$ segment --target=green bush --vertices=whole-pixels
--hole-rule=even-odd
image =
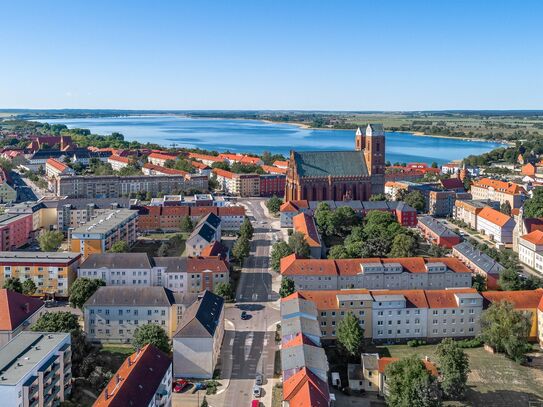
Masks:
[[[416,347],[424,345],[426,345],[426,341],[422,340],[414,339],[416,340],[411,340],[407,342],[407,345],[410,347]]]
[[[474,338],[470,339],[466,339],[460,340],[456,342],[457,344],[460,348],[475,348],[483,346],[483,342],[478,338]]]

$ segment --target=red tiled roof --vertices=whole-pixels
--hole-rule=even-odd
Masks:
[[[303,298],[313,302],[318,310],[339,309],[339,304],[337,299],[337,295],[351,295],[370,294],[370,291],[366,289],[350,289],[346,290],[304,290],[300,292]]]
[[[379,373],[384,373],[387,366],[392,363],[396,362],[400,360],[399,358],[383,357],[381,357],[378,361],[378,369]],[[424,360],[422,360],[427,370],[434,376],[438,376],[438,374],[437,367],[432,362]]]
[[[280,207],[280,212],[297,212],[301,210],[299,209],[305,209],[309,208],[309,204],[307,200],[294,200],[292,201],[288,201],[283,203]]]
[[[289,402],[289,405],[293,407],[329,407],[330,396],[328,390],[328,384],[305,367],[284,381],[283,386],[283,399]]]
[[[281,302],[289,301],[295,299],[305,299],[305,297],[299,292],[295,292],[283,298],[282,297]]]
[[[520,194],[525,192],[524,188],[518,184],[487,178],[483,178],[473,182],[472,187],[479,187],[487,189],[492,188],[497,191],[515,195]]]
[[[297,333],[295,337],[291,339],[280,347],[283,349],[286,349],[297,346],[307,345],[316,347],[318,346],[305,335],[302,333]]]
[[[5,289],[0,289],[0,331],[11,331],[15,329],[37,311],[44,306],[43,301],[16,292]]]
[[[218,207],[218,215],[219,217],[224,216],[245,216],[245,208],[242,206],[230,206],[226,207]]]
[[[201,163],[203,162],[195,161],[190,161],[190,163],[192,166],[201,170],[209,169],[210,167],[208,165]]]
[[[46,162],[46,165],[49,165],[61,172],[64,171],[69,168],[67,165],[57,160],[52,158],[48,158]]]
[[[294,230],[300,233],[304,234],[307,242],[310,247],[321,247],[320,237],[317,230],[315,222],[313,217],[304,213],[301,213],[293,217],[293,226]]]
[[[237,175],[235,173],[225,170],[219,168],[215,168],[211,171],[218,176],[226,178],[233,178]]]
[[[185,175],[189,174],[188,172],[181,170],[165,167],[149,163],[146,163],[142,166],[145,168],[158,173],[166,175]]]
[[[124,157],[113,155],[109,157],[108,156],[108,161],[115,161],[127,164],[129,164],[130,160],[128,159],[130,158]]]
[[[480,211],[478,216],[498,226],[503,227],[511,219],[511,217],[496,210],[490,207],[485,207]]]
[[[521,237],[521,238],[527,241],[536,245],[542,245],[543,243],[543,231],[539,230],[535,230]]]
[[[189,257],[187,260],[187,272],[203,272],[209,270],[215,272],[220,272],[225,273],[229,271],[228,265],[226,261],[215,257]]]
[[[214,215],[218,215],[218,212],[219,208],[214,206],[196,206],[190,208],[190,215],[193,217],[199,217],[204,216],[210,213],[213,213]]]
[[[288,167],[289,162],[287,161],[283,161],[277,160],[273,162],[273,166],[280,167]]]
[[[469,288],[459,289],[437,290],[425,290],[426,299],[430,308],[457,308],[458,304],[455,297],[455,294],[460,293],[477,293],[477,290]]]
[[[166,153],[161,153],[153,152],[147,157],[163,160],[176,160],[178,155]]]
[[[106,406],[115,407],[124,407],[128,406],[135,407],[146,407],[151,403],[161,381],[172,362],[168,355],[152,345],[146,345],[140,351],[133,354],[128,357],[118,370],[95,402],[93,407],[102,407]]]
[[[224,162],[224,159],[222,159],[216,156],[207,155],[195,153],[189,153],[189,158],[193,158],[197,160],[202,160],[218,162]]]
[[[406,304],[407,308],[428,308],[428,303],[425,295],[424,290],[373,290],[369,292],[373,295],[375,301],[379,301],[379,296],[388,295],[403,295],[407,301]]]
[[[486,302],[491,303],[505,301],[512,303],[516,309],[537,308],[540,303],[543,296],[543,289],[538,289],[534,290],[512,291],[485,291],[480,293],[484,298]]]
[[[443,179],[440,181],[442,185],[445,189],[464,189],[464,185],[462,181],[458,178],[450,178],[448,179]]]
[[[261,165],[261,168],[267,173],[287,174],[287,170],[286,168],[282,168],[266,165]]]
[[[223,259],[225,259],[227,254],[228,254],[228,249],[218,241],[214,241],[202,249],[201,253],[199,254],[203,257],[211,257],[218,256]]]

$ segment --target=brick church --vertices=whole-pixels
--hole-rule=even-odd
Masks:
[[[379,124],[369,124],[364,132],[357,128],[355,139],[355,151],[309,151],[301,152],[291,151],[287,173],[285,192],[285,200],[307,200],[312,201],[335,200],[369,200],[370,195],[384,193],[385,171],[385,136],[383,126]]]

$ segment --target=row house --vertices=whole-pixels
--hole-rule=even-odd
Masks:
[[[234,163],[238,163],[248,165],[254,165],[259,166],[263,165],[263,161],[258,157],[254,157],[246,155],[238,154],[223,153],[218,155],[218,159],[222,159],[230,165]]]
[[[123,209],[110,210],[84,224],[69,231],[69,246],[72,251],[81,253],[85,257],[95,253],[106,253],[116,242],[125,241],[130,246],[134,244],[136,240],[136,235],[138,211],[121,208]]]
[[[106,286],[98,289],[85,303],[83,307],[84,321],[84,329],[88,340],[95,343],[128,343],[132,341],[135,330],[140,326],[147,324],[153,324],[161,326],[171,339],[176,330],[181,316],[185,311],[186,307],[196,299],[197,295],[186,295],[175,293],[163,287]]]
[[[79,277],[103,280],[107,286],[139,287],[162,286],[176,293],[188,294],[201,292],[206,289],[214,290],[217,284],[229,282],[229,266],[225,259],[219,256],[211,257],[159,257],[149,258],[146,253],[108,253],[91,255],[82,263],[77,272]]]
[[[486,207],[481,210],[477,216],[477,231],[483,235],[487,236],[491,240],[500,244],[511,244],[513,241],[513,234],[515,227],[515,221],[512,217],[490,207]]]
[[[33,281],[36,287],[36,294],[42,296],[55,296],[67,298],[69,294],[70,287],[77,277],[77,269],[81,260],[81,254],[76,252],[0,252],[0,286],[2,286],[8,278],[17,278],[22,282],[29,280]]]
[[[295,253],[281,259],[280,271],[282,276],[293,280],[297,290],[331,290],[356,288],[377,289],[437,289],[471,287],[471,271],[457,259],[448,257],[440,258],[424,258],[420,257],[406,258],[373,258],[351,259],[298,259]]]
[[[76,172],[66,164],[53,158],[46,159],[45,173],[48,178],[54,178],[58,177],[62,175],[72,175]]]
[[[178,175],[185,176],[189,174],[187,171],[180,170],[157,165],[149,163],[145,163],[142,167],[142,173],[149,176],[154,175]]]
[[[149,343],[126,358],[94,403],[93,407],[124,406],[172,406],[172,391],[173,377],[172,360],[170,356],[160,350],[153,345]]]
[[[501,204],[508,202],[511,208],[520,208],[522,205],[526,197],[526,192],[523,187],[517,184],[488,178],[483,178],[473,182],[470,189],[473,199],[480,200],[488,200],[497,201]]]
[[[147,158],[148,162],[155,165],[164,167],[167,161],[174,161],[177,159],[177,155],[163,152],[152,152]]]
[[[130,164],[130,159],[127,157],[113,155],[109,157],[107,161],[111,166],[114,171],[119,171],[124,168],[129,166]]]
[[[319,233],[316,226],[315,219],[311,216],[304,213],[301,213],[293,217],[293,223],[294,231],[302,234],[305,238],[310,250],[310,258],[317,259],[322,258],[324,253],[325,249],[323,242]]]
[[[454,246],[452,250],[452,255],[464,263],[473,273],[484,277],[487,289],[497,289],[499,288],[498,284],[499,276],[504,267],[495,260],[483,252],[475,248],[471,243],[465,241]]]
[[[455,205],[453,212],[453,219],[461,221],[465,223],[472,229],[477,230],[477,218],[482,209],[486,207],[491,207],[495,209],[499,209],[499,202],[495,201],[483,200],[456,200]]]
[[[67,333],[49,333],[25,331],[16,336],[0,349],[0,369],[2,376],[0,383],[0,397],[4,406],[47,406],[60,405],[63,401],[68,400],[71,393],[72,374],[71,369],[71,335]]]
[[[217,157],[217,156],[208,155],[195,153],[189,153],[189,158],[195,160],[204,164],[209,167],[210,167],[215,163],[226,162],[226,159]]]
[[[446,248],[451,248],[455,245],[461,242],[462,238],[445,225],[434,218],[430,216],[423,216],[419,218],[417,226],[426,240],[431,243]]]

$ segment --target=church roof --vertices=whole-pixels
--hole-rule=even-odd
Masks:
[[[363,176],[368,175],[367,167],[362,153],[358,151],[306,151],[304,152],[294,152],[294,157],[298,173],[300,177],[325,177],[329,175],[334,176]]]

